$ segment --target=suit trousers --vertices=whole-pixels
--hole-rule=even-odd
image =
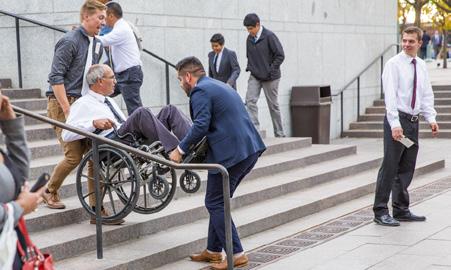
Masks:
[[[245,100],[247,110],[254,125],[259,130],[258,109],[257,103],[261,92],[262,87],[266,98],[271,117],[274,130],[274,135],[277,137],[283,137],[285,136],[282,125],[280,110],[278,102],[278,87],[280,79],[269,81],[261,81],[250,75],[248,82],[248,87]]]
[[[223,193],[222,176],[220,173],[213,173],[209,172],[208,174],[207,187],[205,199],[205,204],[210,216],[209,220],[208,237],[207,250],[214,252],[220,252],[226,247],[225,232],[224,205]],[[243,178],[250,172],[256,163],[260,154],[256,152],[237,164],[227,169],[229,174],[230,192],[230,196],[233,197],[233,194]],[[237,231],[236,227],[232,219],[232,230],[233,254],[235,254],[243,251],[243,249]]]
[[[416,161],[419,148],[418,141],[418,132],[419,126],[418,121],[412,122],[406,117],[400,116],[399,120],[403,129],[403,134],[415,143],[408,149],[404,145],[397,141],[393,140],[391,128],[386,117],[384,120],[384,156],[382,164],[378,174],[375,195],[375,200],[373,208],[374,214],[378,217],[389,213],[387,205],[390,197],[390,193],[392,193],[393,216],[405,214],[409,212],[409,199],[408,188],[412,180],[415,169]]]
[[[161,110],[156,117],[149,108],[145,108],[141,107],[134,111],[121,126],[118,131],[119,134],[131,133],[140,138],[144,138],[149,143],[160,140],[166,152],[169,152],[178,146],[179,142],[188,132],[191,126],[191,121],[176,107],[172,105],[167,105],[161,109]]]
[[[89,149],[89,143],[87,139],[78,140],[70,142],[64,142],[61,137],[62,129],[58,127],[53,127],[55,131],[58,140],[63,149],[64,156],[63,160],[58,163],[54,169],[51,175],[48,185],[48,189],[50,193],[56,194],[61,186],[64,180],[79,164],[83,156]],[[53,97],[49,97],[48,101],[47,110],[47,116],[50,118],[64,123],[66,120],[62,109],[57,100]],[[69,104],[72,104],[77,99],[74,97],[68,97]]]
[[[115,92],[112,96],[118,95],[120,92],[122,95],[127,108],[128,115],[131,115],[137,108],[142,107],[142,103],[140,95],[140,88],[143,82],[143,74],[141,66],[133,66],[115,75],[117,80]]]

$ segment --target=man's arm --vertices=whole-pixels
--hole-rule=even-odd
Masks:
[[[101,36],[96,36],[102,43],[103,46],[115,46],[119,45],[124,42],[127,35],[125,35],[126,31],[122,28],[117,26],[113,27],[112,31],[105,35]]]
[[[234,85],[239,76],[240,72],[240,67],[238,62],[236,53],[233,51],[229,51],[230,61],[232,72],[227,82],[230,85]]]
[[[280,66],[284,60],[285,57],[283,48],[278,38],[275,34],[273,34],[268,36],[268,39],[269,45],[273,55],[273,62],[272,60],[271,66],[272,70],[276,70],[280,69]]]
[[[191,128],[187,134],[182,140],[179,145],[179,146],[183,152],[187,153],[190,145],[194,144],[201,140],[207,133],[210,125],[211,117],[211,112],[212,108],[211,101],[208,97],[205,91],[200,90],[195,92],[191,96],[191,105],[193,112],[193,124]]]
[[[425,87],[425,90],[423,94],[421,102],[420,111],[424,117],[426,121],[430,124],[432,132],[434,136],[438,134],[439,129],[438,125],[436,121],[436,116],[437,114],[435,109],[434,108],[434,96],[428,73],[427,68],[424,68],[425,76],[424,82],[423,83],[423,87]]]
[[[66,94],[66,90],[64,84],[64,80],[65,76],[69,69],[75,54],[76,49],[74,43],[70,41],[62,39],[57,43],[52,63],[51,71],[49,75],[49,82],[51,86],[55,96],[62,109],[67,119],[69,113],[70,107]]]
[[[389,62],[385,65],[382,77],[383,88],[384,90],[384,95],[386,110],[387,119],[391,128],[392,132],[392,136],[394,140],[398,140],[402,138],[403,132],[399,119],[398,109],[397,102],[397,97],[398,81],[399,77],[398,70],[393,62]]]

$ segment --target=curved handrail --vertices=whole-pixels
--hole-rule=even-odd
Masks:
[[[93,159],[98,161],[98,148],[99,142],[110,145],[125,151],[132,153],[136,155],[170,167],[176,169],[188,170],[192,169],[209,170],[217,170],[221,173],[223,182],[224,213],[225,217],[226,248],[228,265],[229,270],[233,270],[233,251],[232,240],[231,217],[230,195],[229,174],[225,167],[219,164],[198,164],[194,163],[188,164],[184,164],[176,163],[129,146],[124,144],[104,137],[66,124],[13,105],[11,105],[14,111],[41,121],[84,136],[92,140],[93,144]],[[100,200],[96,200],[97,205],[96,206],[97,252],[98,259],[102,259],[103,255],[102,232],[101,227]],[[100,185],[97,177],[98,173],[98,166],[94,163],[94,172],[96,188],[96,197],[100,197]]]
[[[336,93],[331,96],[337,96],[341,94],[344,91],[358,79],[364,73],[373,65],[380,60],[380,58],[394,46],[399,47],[399,44],[395,43],[394,43],[392,44],[391,44],[381,53],[376,57],[375,57],[373,61],[369,64],[360,72],[355,76],[343,87]]]

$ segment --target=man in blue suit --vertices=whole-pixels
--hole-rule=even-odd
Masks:
[[[235,52],[224,47],[225,40],[222,34],[218,33],[213,35],[211,39],[210,39],[212,50],[208,55],[209,61],[209,69],[208,73],[209,77],[219,80],[230,85],[236,90],[236,81],[239,76],[240,72],[240,67],[238,62],[237,57]]]
[[[171,161],[180,162],[184,153],[188,152],[189,146],[198,142],[206,135],[209,145],[207,159],[207,163],[219,163],[227,169],[229,176],[231,197],[241,181],[252,169],[260,156],[266,148],[259,134],[252,123],[240,97],[231,87],[217,80],[206,77],[206,73],[199,59],[192,57],[188,57],[181,60],[176,66],[181,87],[190,98],[190,110],[193,124],[187,135],[183,138],[179,145],[170,155]],[[208,171],[208,177],[205,204],[210,216],[207,248],[202,253],[190,255],[193,261],[213,262],[212,269],[227,269],[227,262],[222,260],[221,252],[225,247],[225,229],[222,178],[221,174],[216,171]],[[232,220],[232,230],[234,263],[235,267],[243,266],[248,263],[248,259],[243,250],[235,225]]]

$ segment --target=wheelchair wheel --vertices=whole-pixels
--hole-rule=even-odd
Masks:
[[[179,180],[180,186],[183,191],[187,193],[194,193],[198,191],[201,185],[201,179],[199,175],[193,171],[185,170],[180,176]]]
[[[99,148],[99,163],[100,199],[106,211],[106,215],[102,216],[103,219],[112,221],[124,218],[132,211],[139,197],[139,188],[140,176],[132,158],[125,152],[107,145],[101,145]],[[95,190],[90,190],[86,187],[91,183],[94,188],[93,167],[91,170],[92,158],[92,149],[84,157],[81,162],[77,171],[76,180],[76,184],[77,194],[83,207],[90,215],[95,216],[95,212],[91,207],[89,199],[95,199]]]
[[[166,174],[162,175],[157,174],[155,180],[151,173],[150,176],[141,170],[140,195],[133,210],[135,212],[143,214],[150,214],[158,212],[165,208],[169,203],[175,195],[177,180],[176,173],[174,169],[170,169]]]

